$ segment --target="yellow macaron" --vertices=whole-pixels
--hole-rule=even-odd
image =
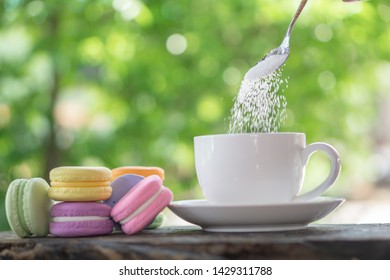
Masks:
[[[111,170],[105,167],[72,166],[64,166],[55,168],[50,171],[50,187],[48,194],[51,199],[59,201],[98,201],[108,199],[112,193],[110,183],[112,175]]]
[[[155,166],[150,167],[146,166],[123,166],[113,169],[112,170],[112,179],[110,180],[114,181],[117,178],[123,175],[130,174],[139,175],[145,177],[147,177],[151,175],[156,175],[160,177],[163,181],[165,178],[165,173],[163,169],[159,167],[153,167]]]

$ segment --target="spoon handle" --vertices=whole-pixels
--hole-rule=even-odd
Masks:
[[[292,20],[289,25],[286,35],[288,37],[290,37],[291,32],[295,23],[302,11],[308,1],[309,0],[302,0]]]

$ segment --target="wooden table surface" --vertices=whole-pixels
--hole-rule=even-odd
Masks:
[[[155,230],[144,231],[133,236],[128,236],[116,233],[107,236],[76,238],[60,238],[54,237],[21,239],[11,232],[0,232],[0,259],[88,259],[92,260],[101,259],[239,259],[298,259],[313,260],[328,259],[390,259],[390,224],[346,224],[318,225],[314,224],[305,229],[289,231],[253,233],[213,233],[205,232],[197,227],[165,227]]]

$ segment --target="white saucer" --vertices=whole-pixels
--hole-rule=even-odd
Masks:
[[[337,207],[346,200],[342,198],[320,197],[310,201],[267,205],[233,206],[212,204],[206,200],[192,200],[174,201],[168,206],[171,211],[181,218],[188,222],[202,227],[204,231],[217,232],[251,232],[274,231],[292,230],[305,228],[308,224],[324,217],[337,208]]]

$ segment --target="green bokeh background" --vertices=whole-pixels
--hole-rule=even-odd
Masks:
[[[294,0],[196,0],[168,0],[162,1],[142,0],[48,1],[3,0],[0,10],[0,230],[8,229],[4,207],[4,196],[10,182],[17,178],[42,177],[46,179],[51,168],[63,165],[101,165],[112,168],[124,165],[160,166],[166,171],[165,185],[173,190],[176,200],[202,197],[196,178],[193,153],[193,136],[227,132],[229,113],[245,72],[266,53],[280,44],[299,2]],[[296,25],[291,38],[291,54],[284,68],[284,76],[289,78],[288,88],[283,92],[287,99],[288,118],[280,131],[298,131],[307,133],[307,142],[324,141],[333,145],[340,152],[343,168],[340,178],[327,194],[348,197],[362,185],[376,183],[376,170],[369,163],[380,128],[378,106],[389,92],[390,64],[390,5],[388,1],[368,1],[360,3],[345,3],[340,0],[313,0],[308,3]],[[305,188],[321,180],[327,173],[329,163],[322,155],[315,155],[308,167]]]

